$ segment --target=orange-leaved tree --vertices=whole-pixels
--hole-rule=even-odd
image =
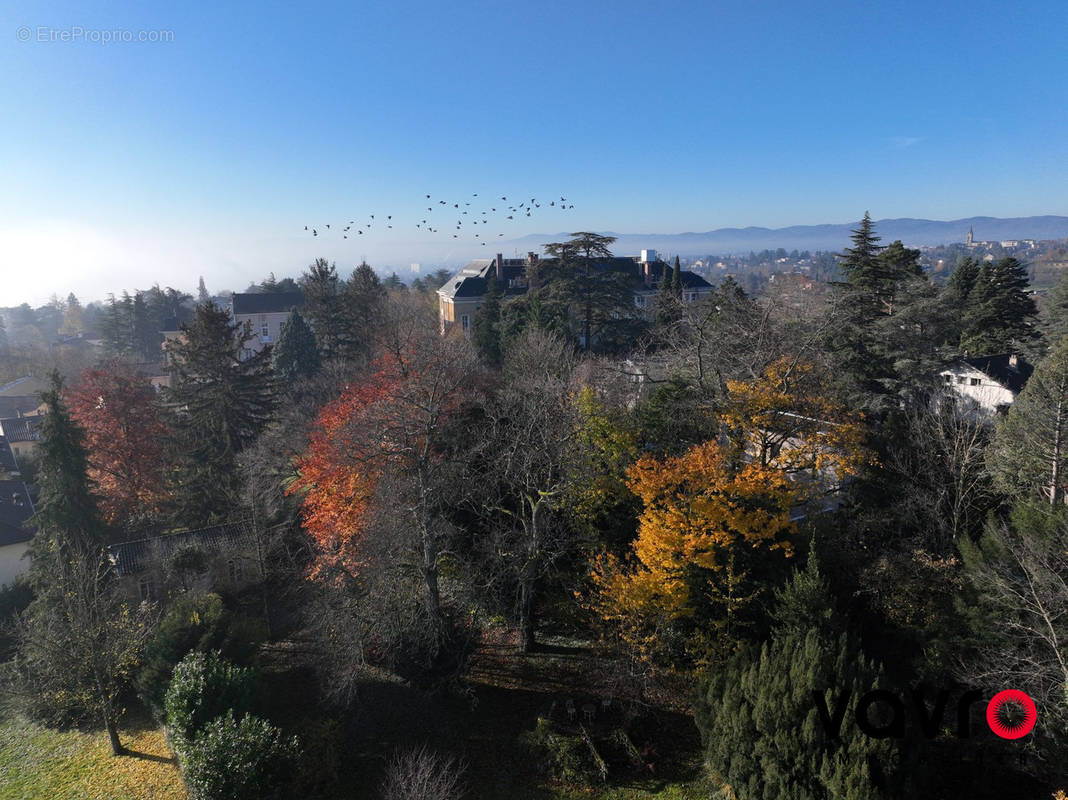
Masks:
[[[757,463],[734,465],[729,450],[712,441],[695,446],[682,455],[661,460],[645,456],[629,468],[626,485],[643,501],[638,534],[630,561],[624,562],[606,554],[597,562],[593,577],[597,593],[593,609],[618,632],[636,655],[650,660],[669,649],[678,623],[693,616],[699,604],[722,604],[728,627],[734,612],[747,598],[738,592],[741,581],[738,555],[753,550],[792,552],[789,537],[794,530],[790,512],[798,498],[798,487],[784,472]]]
[[[410,553],[403,560],[423,581],[427,616],[435,626],[442,621],[439,584],[440,552],[449,527],[440,509],[455,490],[454,467],[442,451],[444,430],[479,384],[479,363],[469,344],[460,338],[440,336],[435,320],[409,305],[395,304],[387,310],[377,357],[364,376],[320,414],[310,447],[297,465],[299,475],[287,491],[303,493],[305,526],[319,545],[322,556],[315,574],[322,576],[322,567],[339,567],[355,577],[364,566],[360,548],[375,502],[375,492],[388,477],[389,496],[378,507],[387,506],[377,518],[397,540],[411,540]]]
[[[111,361],[85,371],[66,394],[72,418],[84,431],[89,463],[88,475],[95,485],[103,518],[108,524],[128,528],[152,519],[160,513],[166,497],[164,444],[167,432],[157,395],[147,378],[131,366],[118,361]]]

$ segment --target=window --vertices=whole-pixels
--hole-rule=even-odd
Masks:
[[[228,576],[231,583],[238,583],[242,580],[243,574],[242,566],[240,562],[234,559],[228,559],[227,564]]]
[[[265,339],[269,338],[269,322],[263,322],[261,328],[261,336]]]
[[[950,374],[943,374],[942,376],[945,384],[952,384],[953,380],[953,376]]]
[[[470,319],[468,315],[461,315],[461,321],[462,329],[466,334],[470,329]]]
[[[957,381],[957,383],[962,385],[967,383],[968,379],[966,376],[958,376]]]
[[[977,386],[981,384],[981,379],[972,377],[974,378],[969,378],[970,382],[970,386]]]

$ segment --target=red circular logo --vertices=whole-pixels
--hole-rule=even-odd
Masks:
[[[1019,739],[1032,731],[1037,722],[1037,710],[1033,701],[1026,693],[1013,689],[1000,691],[989,701],[986,712],[986,719],[991,730],[1000,737],[1006,739]],[[1017,720],[1009,721],[1006,717],[1006,706],[1015,705],[1023,709],[1023,716]]]

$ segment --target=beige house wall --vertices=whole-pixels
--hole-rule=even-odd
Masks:
[[[0,546],[0,585],[9,585],[20,575],[26,572],[29,568],[29,558],[22,558],[28,552],[29,542],[23,542],[8,545]]]

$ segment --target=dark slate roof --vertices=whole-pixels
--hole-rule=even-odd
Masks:
[[[38,429],[42,418],[36,415],[31,416],[0,418],[0,435],[11,443],[34,441],[39,441],[40,437]]]
[[[0,436],[0,472],[18,472],[19,470],[17,462],[8,442],[3,436]]]
[[[32,501],[26,486],[22,481],[0,481],[0,546],[14,544],[30,540],[33,535],[33,528],[26,524],[34,512]]]
[[[242,543],[251,535],[246,522],[232,522],[197,530],[174,533],[108,546],[110,557],[119,575],[124,576],[139,573],[153,565],[164,562],[179,548],[185,545],[194,545],[209,553],[227,551]]]
[[[253,314],[287,312],[304,305],[304,295],[300,292],[275,292],[273,293],[236,293],[232,295],[231,302],[232,313],[236,315],[241,314]]]
[[[1015,367],[1010,365],[1011,354],[1006,353],[975,358],[965,358],[964,362],[989,376],[1008,389],[1017,394],[1021,391],[1033,372],[1034,366],[1017,357],[1017,363]]]
[[[44,382],[34,376],[25,376],[0,387],[0,396],[31,396],[36,397],[37,393]]]
[[[35,396],[0,396],[0,418],[12,418],[17,417],[21,414],[28,414],[34,412],[40,404],[40,399]]]

